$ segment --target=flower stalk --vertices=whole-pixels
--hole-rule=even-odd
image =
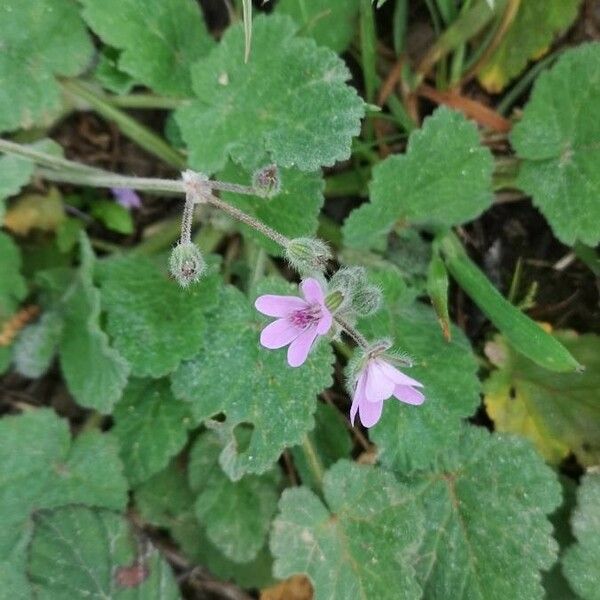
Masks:
[[[202,179],[203,190],[195,194],[190,194],[190,186],[186,183],[185,178],[175,180],[169,179],[147,178],[120,175],[73,161],[41,152],[29,146],[19,144],[0,138],[0,152],[28,159],[39,166],[35,173],[46,180],[77,185],[105,188],[125,188],[139,191],[173,196],[187,195],[188,199],[185,204],[182,225],[181,243],[186,245],[191,243],[191,231],[194,205],[198,203],[206,203],[222,211],[259,232],[277,244],[285,251],[290,247],[291,240],[272,228],[214,195],[212,191],[222,191],[250,195],[261,196],[260,191],[251,186],[247,186],[226,182]],[[369,343],[354,327],[338,314],[333,314],[333,318],[352,340],[363,349],[368,347]]]

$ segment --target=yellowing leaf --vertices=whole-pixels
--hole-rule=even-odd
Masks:
[[[587,369],[582,373],[553,373],[542,368],[510,348],[502,337],[498,336],[486,349],[488,356],[498,367],[484,385],[486,408],[498,431],[517,433],[529,438],[548,461],[557,464],[572,451],[583,465],[596,464],[600,459],[600,357],[600,337],[592,334],[578,336],[574,332],[562,331],[554,334]]]
[[[60,193],[56,188],[52,188],[47,195],[35,194],[29,194],[22,197],[13,204],[6,213],[4,221],[4,226],[15,234],[24,236],[34,229],[45,231],[55,231],[66,218]]]
[[[479,81],[489,92],[498,93],[514,78],[524,70],[529,60],[535,60],[545,54],[557,34],[567,29],[576,18],[581,0],[522,0],[514,21],[499,47],[494,53],[485,67],[479,75]]]

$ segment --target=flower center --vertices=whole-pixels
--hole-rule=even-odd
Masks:
[[[317,323],[322,318],[321,307],[317,304],[314,304],[302,309],[294,311],[288,315],[288,319],[296,328],[304,329]]]

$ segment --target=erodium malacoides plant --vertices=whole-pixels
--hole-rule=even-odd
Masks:
[[[301,367],[319,338],[328,336],[333,339],[343,333],[359,346],[359,351],[354,360],[349,362],[347,377],[349,391],[353,398],[350,413],[352,424],[357,413],[364,427],[373,427],[380,420],[384,400],[393,396],[403,402],[417,406],[424,402],[425,396],[415,388],[423,388],[422,384],[399,371],[391,362],[401,362],[404,367],[411,367],[411,361],[405,353],[400,360],[389,352],[391,343],[384,340],[368,342],[354,326],[357,317],[370,315],[380,308],[382,295],[377,286],[369,283],[365,269],[360,267],[346,267],[339,270],[328,280],[326,276],[327,267],[333,257],[326,243],[316,238],[288,239],[256,218],[226,204],[211,193],[213,189],[226,189],[232,185],[225,182],[212,182],[204,175],[187,170],[182,175],[185,197],[180,240],[171,253],[170,264],[171,275],[184,287],[199,281],[205,271],[205,263],[199,248],[190,240],[195,205],[210,204],[220,208],[280,245],[288,262],[302,277],[299,287],[301,295],[288,296],[268,294],[260,295],[255,302],[255,308],[263,314],[277,319],[264,328],[260,336],[260,344],[271,351],[288,346],[287,361],[290,367]],[[254,172],[252,187],[234,186],[239,193],[247,193],[273,199],[280,191],[282,186],[277,165],[268,165]]]

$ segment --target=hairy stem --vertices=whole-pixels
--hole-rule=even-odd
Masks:
[[[210,194],[206,199],[208,203],[228,214],[237,220],[251,227],[264,235],[279,245],[284,248],[288,245],[290,240],[275,230],[271,228],[254,218],[240,210],[228,204],[222,200]]]
[[[156,193],[176,195],[189,193],[189,186],[181,179],[176,180],[132,177],[115,174],[43,153],[29,147],[0,139],[0,152],[21,156],[44,166],[37,169],[36,173],[46,180],[88,186],[106,188],[127,188]],[[182,222],[181,242],[191,242],[191,226],[194,204],[199,203],[207,203],[228,214],[238,221],[245,224],[266,236],[284,249],[289,245],[290,239],[253,217],[210,193],[199,193],[195,195],[189,195],[186,201]],[[208,191],[217,190],[249,194],[257,194],[252,187],[202,179],[202,184]],[[345,331],[350,338],[363,349],[368,347],[368,342],[356,329],[339,316],[334,316],[335,320]]]
[[[180,244],[191,244],[191,235],[195,206],[194,198],[190,195],[186,195],[184,207],[182,214]]]
[[[334,318],[336,321],[344,330],[353,341],[358,344],[361,348],[365,349],[369,346],[368,341],[364,338],[360,332],[353,327],[342,318],[334,314]]]
[[[37,164],[52,168],[91,174],[109,174],[103,170],[57,156],[52,155],[39,151],[29,145],[24,145],[12,142],[4,139],[0,139],[0,152],[2,152],[28,159]]]

